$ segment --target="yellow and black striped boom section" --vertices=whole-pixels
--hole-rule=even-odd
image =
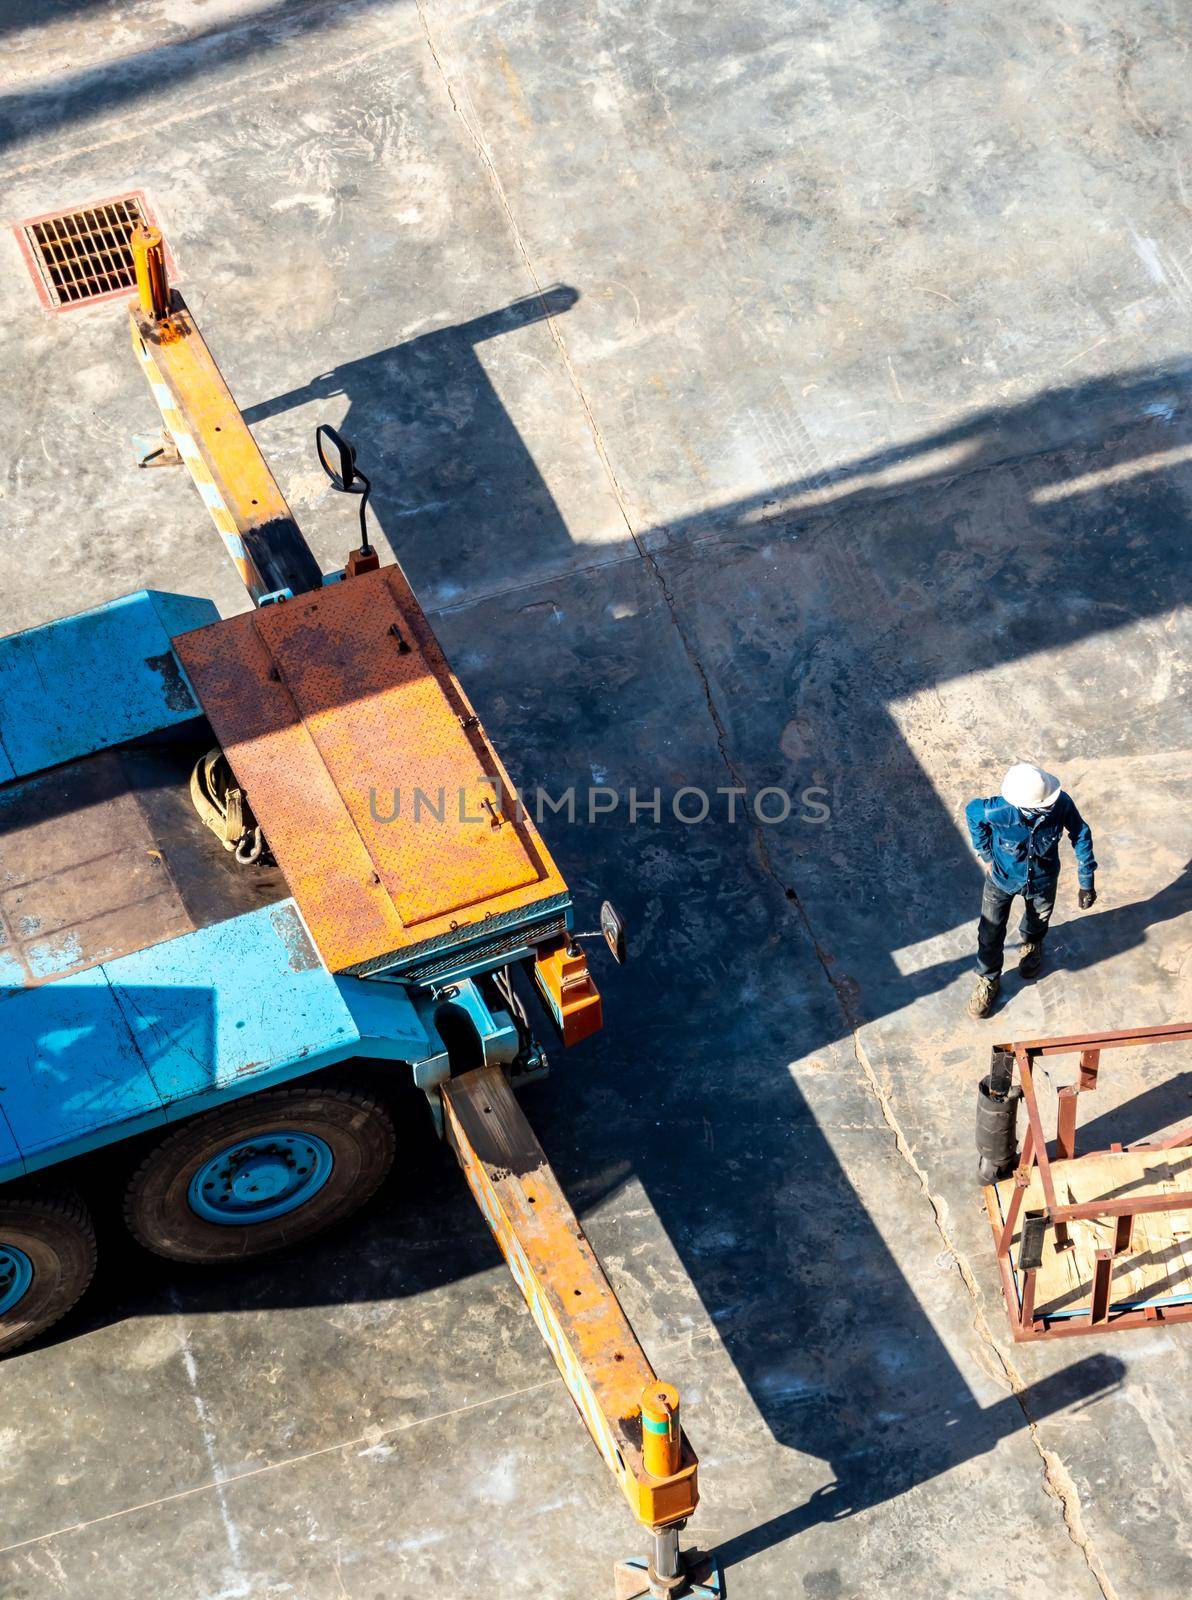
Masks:
[[[193,480],[255,605],[276,597],[312,591],[322,587],[322,573],[181,294],[168,284],[161,232],[156,228],[137,226],[131,238],[139,295],[130,308],[133,346],[158,405],[166,431]]]

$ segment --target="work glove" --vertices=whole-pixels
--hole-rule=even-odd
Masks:
[[[1091,886],[1080,888],[1078,898],[1079,909],[1086,910],[1094,906],[1097,896],[1095,888]]]

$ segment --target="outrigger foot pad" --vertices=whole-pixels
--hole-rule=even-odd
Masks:
[[[681,1559],[682,1571],[677,1579],[662,1579],[652,1572],[648,1558],[643,1557],[626,1558],[614,1564],[615,1600],[673,1600],[724,1600],[725,1592],[719,1566],[713,1554],[694,1549],[684,1553]]]

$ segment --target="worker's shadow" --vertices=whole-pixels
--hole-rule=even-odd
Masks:
[[[1143,945],[1150,930],[1192,911],[1192,862],[1173,880],[1155,893],[1120,905],[1085,911],[1071,910],[1064,920],[1055,920],[1045,945],[1045,973],[1076,972],[1090,968]],[[958,883],[955,903],[961,904],[967,895],[973,906],[972,949],[961,956],[926,966],[904,977],[901,1003],[935,993],[975,967],[976,934],[981,878],[977,871],[966,871],[963,884]],[[896,995],[875,987],[861,1002],[861,1013],[866,1021],[898,1006]],[[1014,900],[1007,930],[1007,969],[1013,973],[1013,944],[1022,910],[1022,899]],[[1065,892],[1074,900],[1077,890],[1073,873],[1062,872],[1058,907],[1062,909]],[[891,990],[898,985],[891,979]]]
[[[1144,943],[1149,930],[1180,917],[1192,909],[1192,862],[1188,862],[1178,876],[1152,896],[1140,898],[1122,905],[1076,913],[1054,931],[1047,944],[1050,968],[1054,970],[1078,971],[1111,958]]]

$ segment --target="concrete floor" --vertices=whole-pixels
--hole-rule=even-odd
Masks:
[[[511,769],[525,784],[827,789],[829,822],[548,822],[548,838],[588,913],[609,893],[634,927],[634,964],[601,975],[609,1024],[524,1100],[657,1367],[682,1387],[705,1496],[691,1536],[719,1547],[736,1597],[1174,1597],[1192,1583],[1192,1328],[1028,1348],[1010,1345],[972,1163],[973,1087],[993,1038],[1170,1021],[1189,1011],[1187,601],[1192,483],[1192,249],[1187,12],[1167,1],[978,5],[578,0],[278,0],[47,0],[36,26],[8,0],[0,162],[9,219],[144,186],[166,227],[184,289],[325,567],[343,559],[354,513],[328,493],[310,448],[316,420],[345,425],[373,479],[382,541],[402,559]],[[584,1600],[608,1593],[610,1561],[639,1543],[463,1187],[418,1118],[384,1203],[294,1264],[201,1278],[107,1246],[109,1270],[57,1337],[3,1367],[0,1588],[8,1600],[509,1595]],[[227,613],[245,601],[188,481],[134,470],[127,436],[154,423],[118,305],[44,314],[10,235],[0,241],[3,627],[13,630],[144,585],[212,595]],[[1079,916],[1067,865],[1047,975],[1027,989],[1011,974],[995,1022],[965,1018],[979,880],[960,827],[963,804],[1023,755],[1056,767],[1092,822],[1101,866],[1097,909]],[[1178,1119],[1192,1097],[1192,1059],[1178,1051],[1113,1060],[1100,1111],[1129,1102],[1111,1136],[1129,1138]]]

